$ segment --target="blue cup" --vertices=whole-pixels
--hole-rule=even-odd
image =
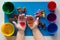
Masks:
[[[49,34],[55,34],[57,32],[58,28],[58,26],[54,23],[52,23],[48,25],[47,30]]]

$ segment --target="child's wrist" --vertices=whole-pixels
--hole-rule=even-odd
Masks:
[[[24,31],[22,30],[18,30],[18,31],[20,34],[24,34]]]
[[[34,32],[39,28],[35,27],[36,28],[32,29],[32,32]]]

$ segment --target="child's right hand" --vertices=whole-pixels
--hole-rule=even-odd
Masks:
[[[36,29],[39,23],[38,20],[39,22],[39,17],[36,18],[36,21],[32,16],[28,16],[27,21],[29,27],[31,27],[29,28],[33,30],[35,27]],[[31,20],[28,19],[31,18]],[[29,24],[29,22],[30,22],[30,23]]]

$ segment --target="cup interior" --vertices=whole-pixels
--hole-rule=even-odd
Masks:
[[[55,21],[57,17],[55,13],[51,13],[47,15],[47,20],[50,22],[54,22]]]
[[[5,2],[2,7],[3,11],[7,14],[11,14],[13,12],[14,8],[14,7],[13,3],[9,2]]]
[[[56,3],[54,1],[50,1],[49,3],[48,1],[48,9],[51,10],[55,10],[56,8]]]
[[[10,36],[14,34],[14,28],[13,24],[9,23],[5,23],[4,25],[3,23],[1,30],[2,30],[2,34],[6,36]]]
[[[52,23],[48,25],[47,29],[48,33],[53,34],[55,34],[56,33],[58,28],[56,24],[54,23]]]

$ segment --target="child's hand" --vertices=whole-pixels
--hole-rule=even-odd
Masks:
[[[32,26],[31,29],[37,28],[37,27],[39,23],[39,18],[37,17],[33,24],[33,28]]]
[[[22,30],[25,31],[26,25],[26,23],[25,14],[21,14],[23,15],[19,15],[18,18],[18,22],[17,24],[14,20],[13,22],[18,30]]]
[[[36,18],[36,21],[32,16],[28,16],[27,19],[28,27],[29,25],[30,29],[32,29],[37,28],[37,27],[39,23],[38,22],[39,18]]]

